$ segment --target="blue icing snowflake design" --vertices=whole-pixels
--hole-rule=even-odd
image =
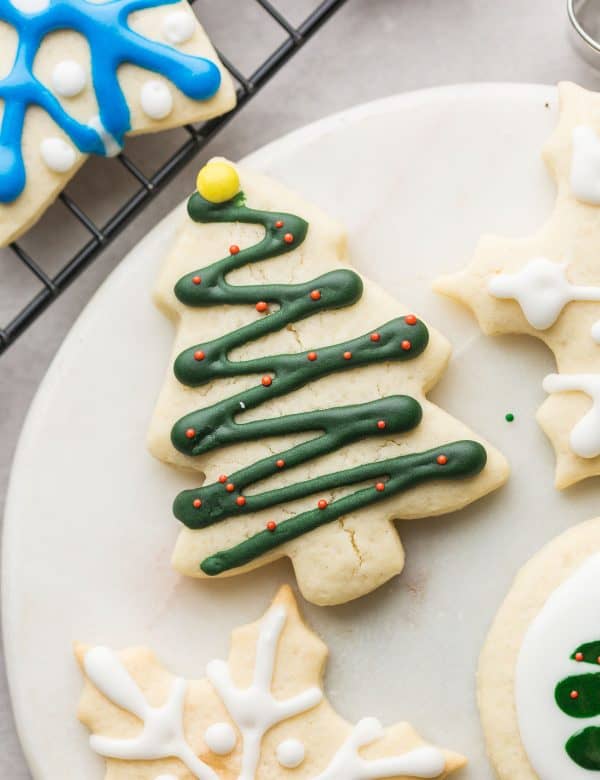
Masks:
[[[22,151],[22,136],[27,107],[36,105],[43,109],[69,137],[82,153],[107,154],[100,132],[91,125],[78,122],[66,112],[54,94],[36,78],[33,72],[34,60],[43,40],[49,33],[63,29],[76,31],[86,38],[90,49],[92,78],[102,127],[122,146],[125,133],[131,128],[129,108],[117,78],[118,67],[126,62],[163,75],[187,96],[198,101],[208,99],[218,91],[221,81],[220,71],[213,61],[180,52],[168,45],[147,39],[130,28],[127,17],[135,11],[175,3],[179,0],[110,0],[101,4],[86,0],[50,0],[43,10],[28,12],[20,10],[7,0],[0,0],[0,19],[15,28],[18,36],[17,53],[10,73],[0,81],[0,100],[5,104],[0,133],[0,202],[11,203],[22,193],[27,181]]]

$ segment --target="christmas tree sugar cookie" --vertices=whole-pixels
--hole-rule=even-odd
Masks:
[[[109,155],[118,154],[126,133],[152,132],[214,117],[230,110],[236,104],[233,84],[187,2],[183,0],[108,0],[100,3],[89,0],[0,0],[0,100],[3,110],[0,121],[0,247],[32,225],[90,154]]]
[[[489,755],[500,780],[587,780],[600,772],[600,617],[600,517],[571,529],[547,545],[522,568],[497,615],[482,652],[479,670],[479,704]]]
[[[290,589],[284,586],[262,620],[234,631],[229,661],[215,660],[207,664],[205,679],[188,681],[170,674],[148,649],[134,648],[117,653],[106,647],[77,646],[76,654],[86,680],[79,708],[79,719],[91,730],[90,748],[106,759],[107,780],[257,780],[288,777],[300,780],[355,780],[443,778],[466,763],[462,756],[427,744],[407,722],[386,729],[373,717],[364,718],[352,727],[333,710],[322,689],[322,679],[328,648],[303,622]]]
[[[231,576],[287,555],[292,560],[300,588],[307,599],[318,604],[338,604],[367,593],[401,571],[405,557],[392,519],[431,516],[459,508],[501,485],[508,475],[504,457],[424,397],[445,367],[450,351],[446,340],[380,288],[348,267],[344,231],[316,208],[267,179],[216,159],[200,172],[197,191],[188,203],[189,217],[165,263],[156,291],[157,304],[177,325],[172,361],[151,422],[149,441],[152,453],[165,462],[202,472],[174,501],[174,513],[183,525],[174,555],[174,566],[185,575],[200,577]]]
[[[436,289],[461,301],[472,308],[484,332],[488,334],[525,333],[540,339],[554,352],[558,371],[543,379],[543,387],[549,396],[538,411],[538,420],[557,453],[556,484],[561,489],[587,477],[600,474],[600,264],[597,259],[600,239],[600,94],[589,92],[573,84],[564,83],[559,86],[560,102],[560,121],[544,150],[544,158],[557,186],[556,205],[547,222],[533,236],[517,239],[483,236],[471,263],[463,272],[437,280]]]

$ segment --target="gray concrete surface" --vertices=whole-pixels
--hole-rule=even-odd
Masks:
[[[600,77],[572,52],[566,36],[566,0],[349,0],[345,8],[310,42],[212,144],[206,155],[220,153],[235,159],[297,127],[349,106],[395,93],[442,84],[476,81],[554,82],[571,78],[589,88],[600,88]],[[34,326],[0,360],[0,507],[3,502],[15,445],[29,404],[48,365],[77,315],[109,272],[145,232],[187,194],[199,163],[194,161]],[[198,6],[209,33],[230,58],[249,71],[281,36],[274,25],[260,25],[263,12],[250,0],[200,0]],[[113,197],[118,197],[123,177],[111,182],[110,194],[99,186],[116,172],[116,163],[98,161],[87,165],[68,189],[100,220],[110,212]],[[14,728],[4,672],[0,671],[0,779],[23,780],[30,777]],[[27,238],[27,247],[47,259],[50,272],[69,245],[81,240],[81,234],[66,226],[60,206],[52,211],[52,230],[47,220]],[[4,322],[31,290],[9,256],[0,253],[0,322]],[[165,143],[177,143],[176,134],[160,142],[157,137],[134,140],[131,151],[142,165],[151,162]],[[317,3],[313,0],[274,0],[277,5],[297,20]]]

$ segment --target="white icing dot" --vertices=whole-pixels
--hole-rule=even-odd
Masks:
[[[142,87],[140,96],[142,108],[145,114],[154,119],[159,120],[164,118],[169,115],[173,107],[173,99],[171,93],[166,85],[159,81],[153,80],[146,82]]]
[[[207,730],[204,735],[204,739],[207,745],[212,752],[218,755],[228,755],[234,748],[237,741],[236,733],[230,724],[223,722],[212,724]]]
[[[105,155],[108,157],[113,157],[119,154],[121,150],[121,147],[114,137],[109,133],[105,129],[99,115],[96,115],[89,120],[88,125],[95,130],[100,136],[105,148]]]
[[[166,40],[172,44],[181,44],[189,40],[194,34],[196,25],[194,17],[189,13],[182,11],[169,13],[163,20],[163,35]]]
[[[77,62],[73,60],[63,60],[55,65],[52,71],[52,84],[57,94],[63,97],[73,97],[79,94],[84,88],[87,80],[84,68]]]
[[[76,152],[72,145],[62,139],[57,137],[43,139],[40,145],[40,152],[45,164],[52,170],[59,173],[64,173],[70,170],[74,164],[76,159]]]
[[[18,10],[22,12],[31,14],[46,10],[50,4],[49,0],[11,0],[13,6]]]
[[[305,755],[305,748],[302,742],[296,739],[286,739],[277,746],[276,752],[277,760],[281,766],[292,769],[298,767],[304,761]]]

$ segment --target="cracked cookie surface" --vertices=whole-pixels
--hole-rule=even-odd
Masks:
[[[151,422],[149,438],[151,453],[167,463],[199,472],[198,487],[183,492],[174,502],[175,514],[184,525],[174,552],[174,566],[189,577],[231,576],[287,555],[292,561],[303,596],[317,604],[343,603],[373,590],[403,569],[404,555],[393,519],[427,517],[458,509],[502,485],[508,474],[504,457],[424,396],[443,371],[450,355],[449,342],[386,292],[349,266],[343,229],[319,210],[272,181],[249,171],[239,170],[241,182],[216,203],[196,192],[187,204],[190,215],[165,262],[156,290],[156,303],[176,324],[173,358]],[[215,161],[226,179],[229,164]]]

